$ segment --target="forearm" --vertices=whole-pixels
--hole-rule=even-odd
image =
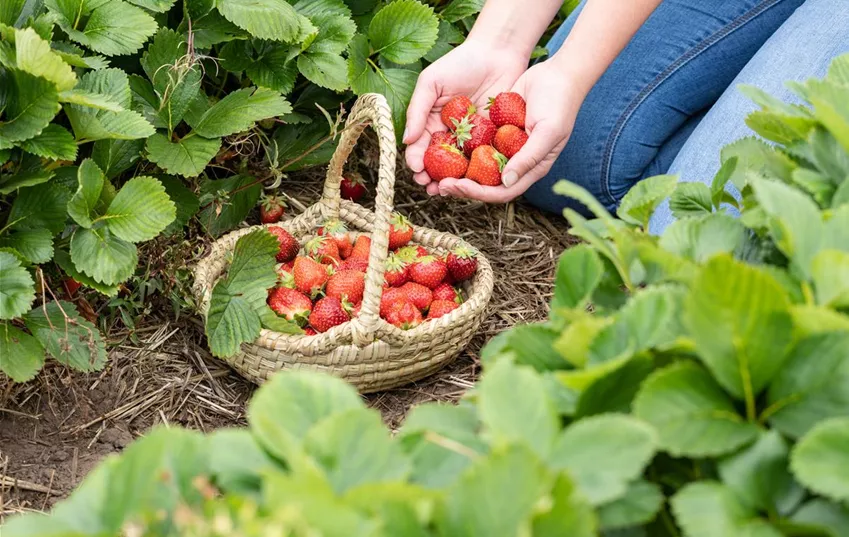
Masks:
[[[494,49],[508,48],[529,57],[538,41],[543,34],[562,4],[562,0],[487,0],[467,39],[483,42]]]
[[[584,97],[591,88],[661,2],[663,0],[630,0],[626,2],[619,0],[588,0],[569,35],[560,49],[549,61],[553,61],[568,73]]]

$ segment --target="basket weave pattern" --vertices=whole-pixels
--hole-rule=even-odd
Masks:
[[[290,335],[263,329],[255,342],[242,345],[241,352],[226,359],[234,369],[253,382],[261,383],[283,368],[307,368],[340,376],[364,393],[393,388],[425,377],[446,365],[468,344],[482,322],[493,288],[493,275],[490,265],[480,252],[457,236],[414,225],[413,241],[441,254],[462,244],[477,254],[478,266],[476,276],[465,285],[466,302],[445,316],[424,323],[413,329],[404,331],[384,321],[379,315],[394,194],[396,154],[395,136],[388,105],[381,94],[363,94],[350,112],[338,146],[329,164],[321,200],[293,219],[279,223],[303,243],[328,218],[341,218],[355,234],[358,230],[371,236],[371,247],[363,303],[358,317],[315,336]],[[370,123],[379,137],[380,159],[374,214],[358,204],[341,199],[340,187],[344,165],[359,137]],[[229,233],[213,243],[210,254],[195,268],[194,291],[203,314],[207,313],[213,287],[227,268],[227,254],[232,252],[238,238],[262,226],[253,226]]]

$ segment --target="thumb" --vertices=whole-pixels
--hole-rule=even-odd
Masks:
[[[406,118],[407,120],[402,142],[408,144],[419,139],[423,133],[426,125],[427,118],[437,99],[437,94],[434,80],[424,71],[417,82],[407,110]]]
[[[516,184],[520,179],[544,161],[547,155],[553,151],[561,139],[556,129],[544,122],[539,122],[534,126],[526,143],[508,162],[505,166],[502,173],[502,180],[505,186],[509,188]]]

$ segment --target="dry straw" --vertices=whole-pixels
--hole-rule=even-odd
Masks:
[[[465,288],[467,299],[459,308],[440,318],[423,323],[414,329],[404,331],[379,318],[379,308],[384,279],[384,263],[388,254],[388,239],[394,196],[396,145],[390,110],[384,96],[377,94],[364,94],[358,99],[349,116],[338,146],[329,164],[322,199],[282,226],[302,240],[308,238],[326,219],[339,217],[353,229],[370,235],[372,240],[363,302],[359,317],[316,336],[287,335],[263,329],[255,342],[242,345],[240,352],[226,359],[238,372],[253,382],[262,383],[282,368],[309,369],[326,372],[342,377],[364,393],[390,389],[428,376],[447,364],[469,343],[481,324],[493,290],[493,274],[489,263],[479,251],[455,235],[417,226],[412,240],[442,254],[459,245],[466,246],[478,255],[478,272]],[[370,124],[377,133],[380,150],[378,181],[374,214],[359,205],[340,199],[340,185],[344,165],[362,132]],[[254,226],[228,233],[212,245],[211,253],[196,266],[194,287],[203,315],[207,312],[212,289],[227,267],[227,256],[234,248],[238,238],[258,228]]]

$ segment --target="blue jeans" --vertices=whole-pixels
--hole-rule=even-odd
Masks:
[[[526,192],[526,199],[541,209],[560,213],[566,206],[585,212],[583,205],[551,193],[552,184],[565,178],[586,188],[612,212],[630,188],[641,179],[664,173],[678,174],[681,180],[710,182],[719,167],[720,148],[752,133],[744,123],[745,116],[756,107],[735,88],[740,83],[754,84],[781,99],[792,100],[783,82],[823,76],[832,58],[849,50],[849,1],[837,0],[664,0],[592,89],[577,116],[572,136],[550,172]],[[659,233],[674,220],[666,202],[656,212],[650,224],[650,232]],[[551,54],[559,49],[573,25],[579,11],[574,12],[547,44]]]

